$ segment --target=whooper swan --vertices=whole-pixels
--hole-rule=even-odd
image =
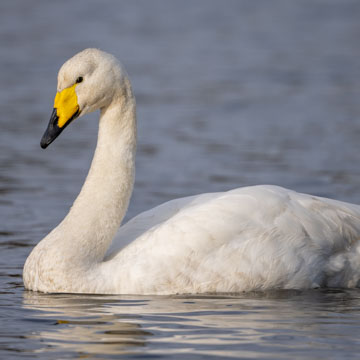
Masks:
[[[117,60],[111,55],[96,49],[86,49],[67,61],[60,69],[54,107],[48,127],[40,143],[44,149],[76,118],[98,109],[100,116],[97,146],[89,173],[79,195],[64,220],[33,249],[24,266],[23,277],[26,289],[45,292],[120,294],[157,294],[234,292],[273,289],[303,289],[319,287],[355,287],[360,285],[360,206],[299,193],[275,186],[253,186],[220,193],[205,194],[173,200],[139,215],[120,227],[121,222],[127,209],[133,186],[136,139],[135,101],[127,75]]]

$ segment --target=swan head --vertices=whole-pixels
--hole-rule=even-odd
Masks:
[[[65,128],[75,119],[81,116],[99,109],[109,106],[115,96],[121,95],[128,84],[127,77],[118,60],[112,55],[97,49],[85,49],[65,62],[60,69],[58,75],[57,93],[54,102],[54,108],[47,128],[41,140],[41,147],[45,148],[56,139]]]

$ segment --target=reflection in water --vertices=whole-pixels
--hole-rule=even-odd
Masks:
[[[88,355],[101,354],[106,355],[126,353],[129,348],[143,347],[146,343],[146,338],[153,334],[148,331],[142,330],[140,325],[136,323],[127,321],[129,317],[115,312],[117,300],[110,297],[52,295],[24,292],[24,308],[40,311],[38,314],[38,319],[45,318],[50,319],[53,326],[49,327],[47,322],[46,330],[41,330],[28,336],[33,339],[45,342],[46,346],[38,349],[38,352],[59,351],[65,348],[67,352],[75,352],[78,354],[90,354]],[[134,301],[136,305],[147,303],[145,302],[138,302]]]
[[[360,300],[354,291],[278,291],[227,296],[184,296],[162,297],[70,295],[61,294],[54,295],[24,292],[23,308],[32,311],[33,316],[32,321],[37,321],[37,330],[24,336],[38,343],[37,353],[47,356],[61,354],[97,357],[111,357],[121,354],[158,354],[165,351],[168,357],[180,359],[186,353],[236,358],[240,356],[251,357],[273,353],[280,359],[283,352],[287,357],[292,353],[301,359],[309,356],[309,342],[312,342],[312,350],[332,353],[330,344],[340,352],[350,343],[354,343],[356,337],[352,331],[346,331],[354,326],[353,310],[360,306]],[[334,329],[341,325],[344,331],[343,336],[334,335]]]

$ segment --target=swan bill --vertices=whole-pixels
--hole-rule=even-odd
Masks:
[[[54,141],[60,134],[72,121],[78,117],[80,113],[78,109],[76,111],[62,127],[59,127],[59,117],[57,114],[57,110],[55,107],[52,112],[48,126],[41,140],[40,144],[43,149],[44,149]]]
[[[57,92],[54,101],[54,108],[47,128],[41,140],[41,147],[45,149],[47,146],[57,138],[65,127],[71,123],[74,119],[78,117],[80,112],[78,102],[77,95],[75,90],[77,83],[62,90],[61,92]]]

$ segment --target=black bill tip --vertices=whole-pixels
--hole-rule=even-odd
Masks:
[[[50,145],[53,140],[61,133],[62,129],[58,127],[58,121],[59,117],[57,115],[57,110],[54,108],[52,113],[50,119],[48,126],[45,132],[42,137],[40,144],[41,148],[45,149],[48,145]]]
[[[42,149],[46,149],[46,148],[49,144],[48,145],[45,141],[44,143],[43,140],[41,140],[40,145]]]
[[[58,121],[59,117],[57,115],[57,111],[55,107],[52,112],[48,126],[40,142],[40,146],[44,149],[54,141],[66,127],[68,125],[76,118],[78,117],[80,113],[78,109],[68,121],[67,121],[65,125],[60,128],[58,125]]]

